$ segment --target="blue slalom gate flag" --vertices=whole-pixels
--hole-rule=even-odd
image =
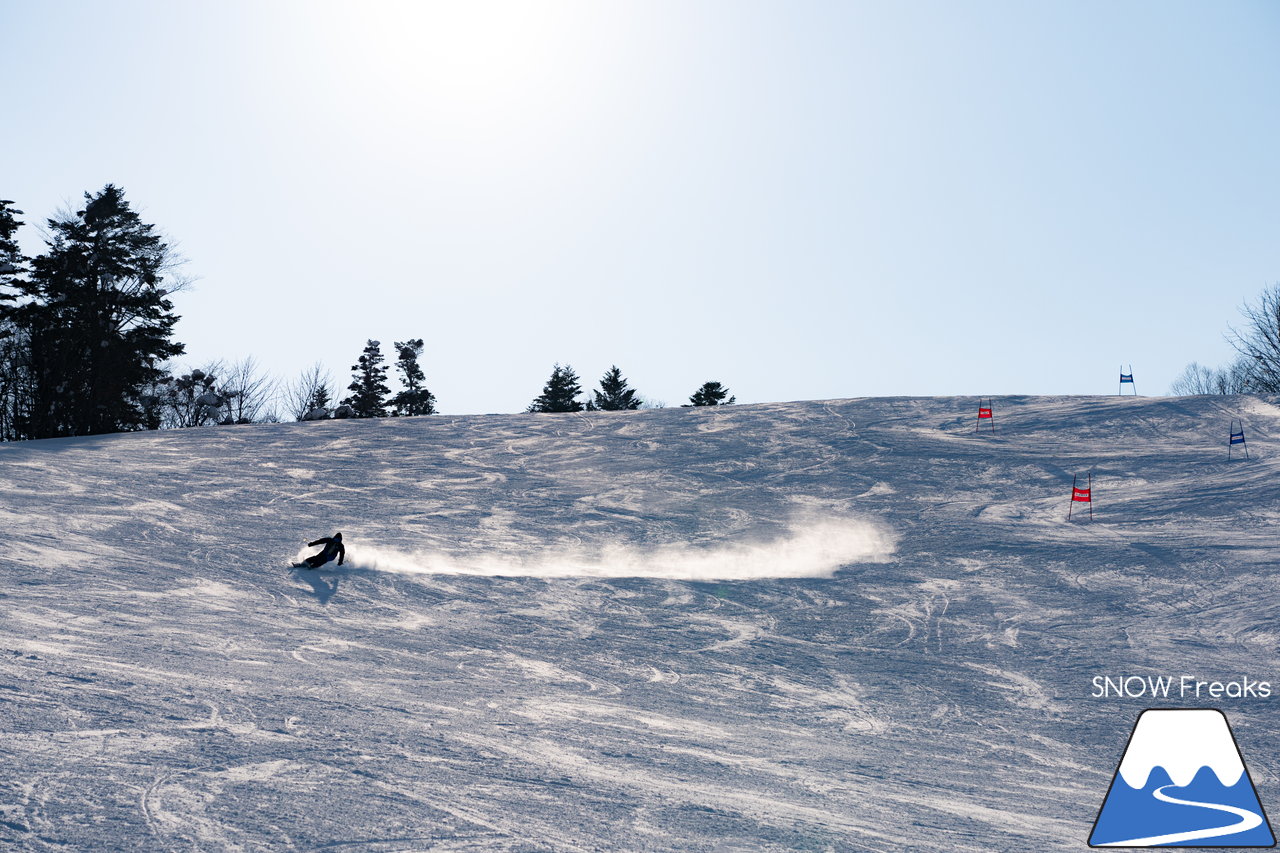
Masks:
[[[1245,439],[1243,423],[1241,419],[1233,419],[1229,426],[1229,449],[1228,458],[1231,459],[1234,446],[1241,445],[1247,460],[1249,457],[1247,443]],[[1237,430],[1237,424],[1239,424],[1239,428]]]
[[[1120,376],[1118,390],[1119,395],[1123,393],[1123,385],[1128,384],[1131,386],[1132,392],[1136,397],[1136,384],[1133,377],[1132,365],[1129,365],[1130,369],[1128,373],[1124,373],[1124,365],[1120,365]]]

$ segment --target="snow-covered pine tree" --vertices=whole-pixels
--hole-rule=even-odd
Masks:
[[[576,399],[581,390],[578,376],[571,366],[561,366],[557,363],[553,366],[553,371],[543,390],[542,394],[535,398],[526,411],[531,412],[575,412],[584,410],[583,403]]]
[[[400,416],[430,415],[435,413],[435,396],[424,386],[425,376],[417,360],[424,348],[424,339],[412,339],[405,342],[394,342],[398,356],[397,365],[404,387],[392,400],[393,415]]]
[[[172,341],[173,327],[178,318],[167,295],[177,288],[164,285],[173,260],[166,242],[130,208],[121,189],[109,183],[98,195],[85,194],[86,206],[77,213],[48,221],[47,251],[31,261],[31,275],[15,283],[22,302],[10,314],[25,336],[32,391],[31,407],[19,429],[29,438],[95,434],[143,428],[148,424],[142,403],[148,389],[166,377],[162,363],[185,352],[182,344]]]
[[[370,339],[356,365],[352,365],[353,381],[347,388],[353,393],[343,400],[343,404],[351,406],[355,418],[387,417],[387,401],[390,391],[386,381],[387,369],[384,365],[379,341]]]
[[[635,389],[631,388],[615,364],[601,377],[599,389],[593,392],[593,397],[587,404],[587,409],[610,411],[638,409],[642,402]]]
[[[716,381],[707,381],[690,397],[690,404],[695,407],[733,404],[737,397],[729,396],[729,389]]]
[[[218,381],[212,370],[222,365],[216,364],[207,369],[194,369],[189,373],[172,379],[163,386],[163,397],[167,410],[166,426],[179,428],[201,426],[218,421],[221,407],[227,399],[217,386]]]

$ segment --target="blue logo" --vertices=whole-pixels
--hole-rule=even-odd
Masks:
[[[1136,723],[1090,836],[1090,847],[1275,847],[1275,839],[1225,715],[1215,709],[1150,709],[1143,712]]]

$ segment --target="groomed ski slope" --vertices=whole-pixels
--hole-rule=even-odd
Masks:
[[[1082,850],[1136,715],[1145,707],[1219,706],[1228,714],[1264,806],[1277,804],[1278,700],[1091,699],[1094,675],[1163,675],[1277,681],[1280,412],[1275,398],[996,397],[996,437],[974,433],[976,398],[866,399],[608,413],[423,418],[226,427],[0,445],[0,850],[704,850],[973,851]],[[348,539],[348,565],[310,572],[288,568],[304,542],[338,530]],[[1093,471],[1095,521],[1066,522],[1072,475]],[[1228,420],[1243,417],[1252,460],[1227,463]]]

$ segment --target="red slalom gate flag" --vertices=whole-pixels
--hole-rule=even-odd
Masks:
[[[995,433],[993,410],[993,403],[991,399],[986,397],[987,403],[983,405],[983,397],[979,401],[977,418],[975,422],[975,431],[978,431],[982,420],[987,419],[990,423],[991,432]]]
[[[1068,519],[1072,519],[1072,514],[1071,510],[1075,502],[1084,502],[1089,504],[1089,515],[1092,520],[1091,488],[1092,474],[1089,472],[1088,487],[1082,488],[1077,487],[1078,476],[1073,476],[1071,503],[1069,503],[1069,508]]]

